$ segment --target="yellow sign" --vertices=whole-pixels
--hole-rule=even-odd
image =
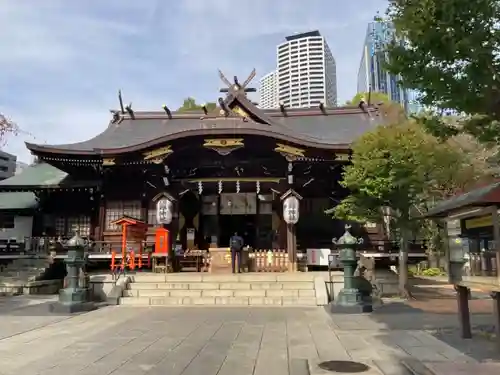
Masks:
[[[239,147],[244,146],[243,139],[244,138],[239,138],[235,139],[205,139],[204,142],[203,146],[209,148],[217,147],[218,148],[226,148]]]
[[[493,224],[492,218],[491,214],[486,216],[478,217],[473,219],[465,220],[465,228],[468,229],[478,228],[492,226]]]
[[[159,158],[163,158],[167,156],[171,153],[172,153],[171,146],[167,146],[160,148],[150,151],[143,153],[144,160],[151,160]]]
[[[279,143],[277,143],[277,147],[273,150],[275,151],[283,154],[288,155],[299,157],[304,157],[304,154],[305,150],[298,148]]]
[[[102,162],[102,165],[105,166],[111,166],[116,164],[114,158],[104,158]]]
[[[341,161],[350,161],[350,156],[349,154],[341,153],[337,153],[339,154],[335,154],[336,160]]]

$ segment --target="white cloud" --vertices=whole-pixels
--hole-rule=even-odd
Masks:
[[[0,110],[18,122],[21,127],[37,137],[36,142],[61,143],[77,141],[92,137],[105,128],[109,119],[108,108],[117,107],[116,91],[122,87],[125,101],[132,101],[135,108],[159,108],[163,102],[176,107],[188,94],[202,101],[215,100],[220,83],[216,69],[221,68],[229,75],[245,76],[255,66],[259,76],[268,72],[274,65],[275,46],[288,34],[315,29],[319,29],[327,38],[338,64],[339,96],[345,99],[355,93],[357,69],[367,22],[385,5],[386,0],[363,0],[363,7],[341,0],[184,0],[175,2],[162,0],[87,0],[83,2],[60,0],[4,0],[0,9]],[[22,160],[30,160],[22,140],[35,141],[24,134],[14,139],[10,138],[6,149],[19,155]]]

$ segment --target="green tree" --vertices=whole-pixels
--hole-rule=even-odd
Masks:
[[[402,296],[409,298],[407,260],[408,242],[419,223],[415,219],[416,213],[425,213],[426,208],[433,199],[441,199],[445,192],[452,194],[451,184],[457,184],[455,175],[461,166],[468,167],[468,156],[450,144],[441,142],[433,136],[425,132],[419,123],[413,120],[401,122],[379,127],[363,135],[352,145],[353,153],[352,164],[346,167],[343,177],[342,185],[350,190],[351,194],[337,206],[333,210],[335,216],[343,219],[361,221],[383,222],[383,216],[390,212],[391,227],[399,233],[401,252],[399,267],[399,287]]]
[[[387,94],[379,92],[370,92],[372,93],[364,92],[360,92],[362,93],[357,93],[353,98],[345,103],[347,105],[358,105],[362,99],[366,104],[369,100],[371,105],[376,105],[380,103],[387,103],[391,102],[389,97]]]
[[[448,111],[467,115],[456,127],[442,121],[442,117],[433,113],[423,117],[423,121],[426,127],[441,137],[447,137],[463,131],[470,133],[483,142],[500,144],[500,60],[499,56],[500,34],[500,0],[412,0],[391,0],[385,17],[378,21],[393,23],[395,30],[395,38],[387,44],[380,40],[388,56],[387,68],[390,73],[400,76],[403,87],[417,90],[420,94],[419,101],[428,108],[433,108],[441,115]]]
[[[381,113],[388,123],[395,123],[407,120],[406,119],[406,115],[403,107],[398,103],[391,101],[388,95],[383,93],[377,92],[368,93],[357,93],[351,100],[346,102],[346,105],[357,105],[363,100],[367,105],[369,100],[371,105],[377,107]]]
[[[183,104],[178,110],[180,112],[197,111],[202,109],[203,105],[204,104],[198,104],[194,98],[190,97],[184,99]],[[205,104],[206,107],[208,111],[212,111],[216,109],[217,106],[215,102],[210,102]]]

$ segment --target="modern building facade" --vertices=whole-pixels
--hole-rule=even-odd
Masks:
[[[259,107],[267,109],[278,108],[279,106],[278,94],[277,81],[277,75],[276,71],[272,71],[261,78],[259,82]]]
[[[278,105],[282,104],[288,108],[303,108],[316,107],[321,103],[328,107],[335,107],[337,103],[336,68],[334,57],[324,37],[317,30],[286,37],[284,42],[277,46],[277,60],[276,79],[277,97]]]
[[[400,103],[408,113],[414,113],[419,111],[420,107],[416,100],[418,94],[410,90],[404,89],[397,84],[399,80],[397,76],[390,74],[383,68],[387,57],[381,48],[394,37],[392,24],[386,22],[371,22],[368,26],[363,49],[362,56],[358,73],[357,88],[357,92],[381,92],[387,94],[392,101]]]
[[[15,174],[17,166],[17,158],[16,156],[6,152],[0,150],[0,180],[2,180],[11,177]]]

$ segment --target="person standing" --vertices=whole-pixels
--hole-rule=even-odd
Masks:
[[[239,236],[237,232],[235,232],[233,236],[230,239],[231,260],[232,266],[232,273],[236,273],[236,261],[237,263],[237,269],[238,273],[241,273],[241,264],[242,252],[244,244],[243,237]]]

